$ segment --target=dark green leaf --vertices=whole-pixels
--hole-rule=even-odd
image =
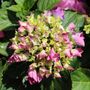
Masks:
[[[45,80],[41,83],[41,90],[63,90],[61,84],[61,80],[58,78],[59,79],[55,79],[51,78],[53,79],[49,78]]]
[[[42,11],[52,9],[55,5],[56,4],[61,1],[59,0],[39,0],[37,4],[39,10]]]
[[[80,29],[84,24],[84,17],[80,14],[76,13],[78,12],[69,11],[65,11],[65,16],[63,22],[63,26],[66,27],[72,22],[75,24],[77,29]]]
[[[3,73],[6,69],[8,65],[6,64],[8,63],[4,63],[3,65],[3,60],[1,60],[0,63],[0,90],[6,90],[6,88],[2,85]]]
[[[25,0],[23,5],[24,7],[23,8],[29,12],[29,11],[33,6],[37,0]]]
[[[7,69],[4,71],[3,76],[3,84],[7,89],[5,90],[8,90],[8,88],[12,88],[12,90],[39,90],[41,89],[36,89],[39,87],[35,87],[35,89],[31,89],[30,86],[30,84],[29,84],[25,86],[25,84],[24,86],[25,82],[24,83],[23,85],[22,81],[23,79],[27,74],[28,68],[30,64],[29,62],[18,62],[20,63],[15,63],[9,64]],[[32,84],[31,87],[33,87]],[[28,86],[29,87],[25,87],[27,86]],[[24,68],[23,69],[23,67],[24,67]],[[28,88],[30,89],[27,89]]]
[[[74,59],[70,61],[70,66],[72,66],[74,68],[78,68],[80,66],[80,62],[79,58],[74,58]]]
[[[72,90],[90,90],[90,70],[81,68],[79,68],[79,69],[71,73],[72,85]]]
[[[61,82],[59,78],[58,79],[54,79],[54,90],[62,90]],[[52,89],[51,88],[51,90],[52,90]]]

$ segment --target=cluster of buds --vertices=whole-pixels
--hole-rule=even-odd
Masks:
[[[65,30],[64,27],[62,25],[62,19],[59,18],[61,17],[55,17],[54,15],[50,14],[47,13],[49,12],[46,12],[42,14],[41,15],[37,15],[37,16],[32,13],[31,15],[27,17],[27,21],[24,22],[20,21],[19,22],[20,27],[18,29],[15,34],[15,37],[10,41],[12,41],[12,45],[10,46],[14,51],[13,55],[9,58],[8,62],[10,63],[17,62],[25,61],[27,62],[31,62],[30,66],[29,67],[27,78],[29,82],[31,85],[37,83],[38,83],[44,78],[49,78],[47,77],[52,76],[55,78],[61,78],[60,71],[64,69],[64,65],[65,67],[72,59],[77,57],[81,57],[82,52],[83,52],[80,46],[85,46],[84,39],[82,32],[76,32],[75,30],[75,26],[72,22]],[[46,15],[48,14],[48,16]]]
[[[85,34],[90,34],[90,24],[88,24],[84,26],[84,31],[87,33]]]

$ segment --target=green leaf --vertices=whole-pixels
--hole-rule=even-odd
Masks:
[[[55,5],[56,4],[61,1],[59,0],[39,0],[37,4],[38,9],[41,11],[52,9]]]
[[[18,5],[13,5],[9,7],[8,10],[15,11],[13,12],[17,12],[21,11],[21,7]]]
[[[24,0],[15,0],[15,2],[21,6],[23,6],[23,3],[26,1]]]
[[[26,15],[27,17],[30,13],[30,10],[36,2],[38,0],[16,0],[14,1],[18,4],[14,5],[11,6],[7,9],[14,12],[16,12],[16,16],[20,19],[22,20],[26,20]]]
[[[22,7],[21,8],[29,11],[33,6],[37,0],[15,0],[16,4],[17,2],[18,7]],[[17,9],[18,9],[18,8],[17,7]]]
[[[84,17],[80,14],[76,12],[70,11],[65,11],[65,14],[63,22],[63,26],[67,28],[70,23],[72,22],[76,25],[76,29],[80,29],[84,24]]]
[[[81,68],[80,68],[75,71],[71,73],[72,85],[72,90],[90,90],[90,70]]]
[[[7,48],[8,42],[3,42],[5,43],[0,42],[0,54],[6,56],[8,56],[8,54],[6,50]]]
[[[13,23],[9,20],[7,11],[4,9],[0,9],[0,31],[1,31],[9,27],[14,26],[15,26],[15,24],[11,24]]]
[[[9,7],[10,6],[10,2],[6,1],[2,3],[1,7],[4,8]]]

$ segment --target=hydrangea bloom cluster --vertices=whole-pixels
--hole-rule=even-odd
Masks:
[[[82,32],[75,32],[75,26],[72,22],[65,30],[64,27],[62,25],[62,19],[61,21],[60,17],[56,17],[53,15],[45,12],[44,14],[38,15],[31,14],[31,15],[27,17],[27,21],[24,22],[20,21],[19,22],[20,27],[18,29],[15,34],[15,37],[11,39],[12,43],[11,48],[15,50],[14,51],[13,55],[9,58],[8,62],[12,63],[15,62],[20,62],[22,61],[31,62],[30,66],[29,67],[27,78],[29,82],[31,85],[37,83],[38,83],[44,78],[49,78],[47,77],[52,76],[55,78],[61,78],[60,71],[64,69],[64,66],[66,66],[70,63],[68,62],[74,59],[72,58],[76,58],[77,56],[81,57],[82,52],[83,52],[80,46],[84,46],[84,38]]]
[[[86,13],[85,8],[85,4],[84,0],[61,0],[56,6],[56,7],[60,7],[62,9],[68,10],[68,9],[72,10],[83,13]]]

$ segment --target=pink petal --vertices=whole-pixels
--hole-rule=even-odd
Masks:
[[[64,10],[59,7],[51,11],[54,16],[57,17],[61,17],[59,18],[64,19]]]
[[[72,35],[73,39],[75,40],[76,44],[81,46],[85,46],[84,38],[83,33],[76,33]]]
[[[16,62],[20,62],[21,60],[18,54],[14,54],[9,58],[8,62],[11,63]]]
[[[50,50],[50,57],[53,58],[55,54],[55,52],[53,48]]]
[[[66,43],[70,43],[70,42],[69,38],[68,33],[63,33],[62,35],[64,40]]]
[[[30,70],[28,73],[29,77],[32,78],[37,82],[37,77],[38,79],[37,74],[36,70]]]
[[[80,48],[76,48],[78,49],[74,49],[71,51],[73,56],[76,57],[78,56],[79,57],[83,56],[81,55],[83,52],[84,51]]]
[[[25,27],[27,26],[27,22],[25,22],[19,21],[20,26]]]
[[[48,57],[47,56],[47,60],[52,60],[55,54],[55,52],[53,48],[50,50],[50,53]]]
[[[27,23],[26,29],[32,31],[33,29],[33,27],[28,24]]]
[[[72,42],[70,42],[67,44],[67,48],[72,49],[72,46],[73,48]]]
[[[73,67],[67,64],[65,64],[64,67],[66,70],[73,71],[75,70]]]
[[[22,26],[21,25],[18,29],[19,32],[21,32],[25,31],[25,28]]]
[[[43,58],[47,57],[47,55],[45,51],[46,50],[42,50],[39,54],[35,55],[38,57],[36,58],[43,59],[45,59]]]
[[[74,23],[70,23],[68,27],[71,32],[73,32],[74,31],[76,26],[75,25]]]
[[[31,85],[37,83],[39,83],[42,79],[42,77],[38,74],[36,70],[35,69],[33,70],[29,70],[28,73],[28,80]]]
[[[56,61],[60,60],[60,56],[57,52],[56,54],[53,48],[50,50],[50,53],[48,57],[47,56],[47,60],[51,60],[55,62],[58,62]]]
[[[64,52],[67,57],[72,58],[71,49],[66,49]]]
[[[60,60],[60,55],[57,53],[56,53],[53,58],[53,61],[56,62],[59,60]]]
[[[14,50],[18,49],[18,46],[14,44],[13,44],[8,48],[14,49]]]
[[[52,14],[52,12],[50,11],[45,11],[44,14],[44,16],[48,17],[46,16],[51,16]]]

